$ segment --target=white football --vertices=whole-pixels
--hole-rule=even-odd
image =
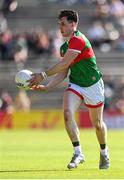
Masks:
[[[17,72],[15,76],[15,80],[17,87],[23,89],[28,90],[29,88],[28,84],[29,86],[29,82],[26,81],[31,79],[31,74],[33,73],[29,70],[22,70],[18,72]]]

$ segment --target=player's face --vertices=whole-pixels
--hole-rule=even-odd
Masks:
[[[74,22],[68,22],[66,17],[64,17],[60,19],[58,23],[60,31],[63,37],[68,37],[73,33],[74,29]]]

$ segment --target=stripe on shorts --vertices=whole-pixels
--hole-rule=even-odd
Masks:
[[[66,91],[71,91],[72,92],[81,98],[82,101],[84,99],[82,95],[78,92],[75,90],[71,88],[67,88]]]
[[[104,102],[102,102],[100,103],[95,105],[85,104],[88,108],[95,108],[100,107],[104,105]]]

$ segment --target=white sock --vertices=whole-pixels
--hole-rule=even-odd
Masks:
[[[108,156],[108,148],[107,147],[104,149],[100,149],[101,154],[107,156]]]
[[[75,146],[74,149],[75,154],[82,154],[81,146]]]

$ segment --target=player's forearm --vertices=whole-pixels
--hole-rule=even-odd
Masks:
[[[45,71],[46,75],[49,76],[53,75],[62,71],[69,68],[70,65],[73,61],[78,55],[78,53],[76,52],[71,51],[67,51],[67,52],[64,56],[62,60],[51,68]]]
[[[54,76],[52,80],[51,78],[51,80],[47,85],[47,90],[51,89],[55,87],[59,84],[66,78],[68,71],[68,70],[65,71],[60,73]]]
[[[50,76],[61,72],[64,70],[68,69],[69,65],[70,64],[65,61],[61,61],[55,65],[44,72],[48,75],[46,76]]]
[[[38,84],[44,79],[44,80],[49,76],[59,73],[61,73],[63,71],[68,70],[68,69],[70,65],[73,61],[78,55],[78,53],[74,51],[68,51],[64,56],[62,60],[51,68],[47,70],[44,72],[44,71],[40,73],[36,73],[32,74],[33,78],[28,82],[30,82],[29,86],[31,87]]]

